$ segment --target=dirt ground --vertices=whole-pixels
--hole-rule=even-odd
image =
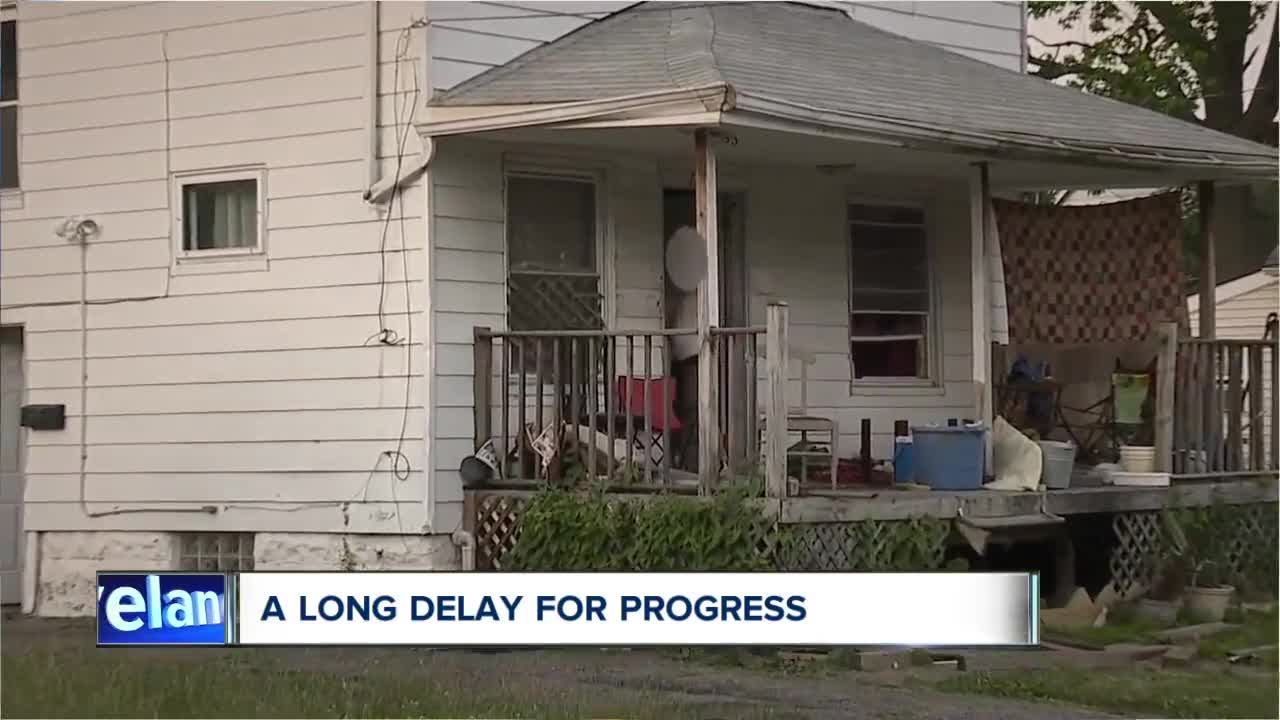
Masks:
[[[93,649],[93,621],[43,620],[9,616],[0,628],[0,651],[21,654],[34,647],[118,654],[123,663],[139,656],[175,660],[175,652],[188,661],[208,661],[215,653],[256,653],[294,670],[356,675],[372,670],[448,677],[450,686],[480,687],[504,678],[571,694],[590,693],[625,701],[629,696],[654,695],[682,704],[741,708],[744,712],[769,709],[781,717],[834,719],[978,719],[1039,720],[1107,717],[1086,710],[967,695],[948,695],[929,690],[920,670],[870,673],[842,670],[789,672],[707,664],[675,658],[669,653],[645,650],[544,650],[484,651],[381,648],[225,650]],[[1048,663],[1054,653],[994,653],[974,659],[984,667]],[[1066,656],[1053,661],[1072,661]]]

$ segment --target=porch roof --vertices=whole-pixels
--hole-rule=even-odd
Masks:
[[[780,121],[851,131],[913,147],[943,147],[998,156],[1009,153],[1093,159],[1109,164],[1203,171],[1216,177],[1276,177],[1278,150],[1121,102],[1064,87],[870,27],[838,9],[799,3],[666,3],[644,2],[605,17],[438,95],[429,103],[449,120],[423,132],[437,134],[597,120],[622,112],[631,120],[662,105],[682,96],[722,124]],[[534,111],[525,118],[511,106],[524,106]],[[553,112],[568,105],[578,109],[567,114]]]

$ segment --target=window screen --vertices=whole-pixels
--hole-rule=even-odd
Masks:
[[[929,257],[923,212],[917,208],[852,205],[849,210],[850,240],[850,350],[855,378],[928,378],[930,365],[928,356],[931,316]]]

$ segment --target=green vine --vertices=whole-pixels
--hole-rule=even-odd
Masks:
[[[749,502],[749,490],[730,490],[711,499],[671,496],[644,498],[621,498],[597,492],[577,493],[564,490],[547,490],[531,501],[522,514],[519,537],[507,558],[510,569],[582,571],[623,570],[673,571],[762,570],[772,567],[766,545],[773,530],[771,521]]]

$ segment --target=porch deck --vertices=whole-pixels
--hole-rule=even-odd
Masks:
[[[1067,516],[1079,514],[1134,512],[1208,505],[1214,503],[1234,505],[1278,501],[1277,486],[1273,472],[1271,477],[1212,480],[1177,480],[1169,487],[1120,487],[1089,482],[1065,489],[1019,492],[988,490],[960,491],[904,490],[888,488],[857,490],[822,490],[806,496],[790,497],[779,504],[780,521],[797,523],[846,522],[866,520],[901,520],[920,517],[951,518],[962,516],[978,518],[998,518],[1046,513]]]

